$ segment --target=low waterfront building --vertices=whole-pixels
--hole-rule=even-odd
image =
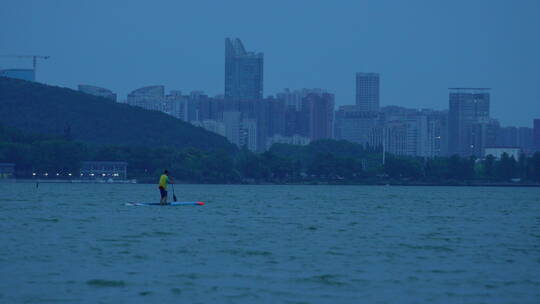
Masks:
[[[127,169],[128,163],[124,161],[81,161],[80,178],[83,179],[102,179],[123,180],[127,180]]]
[[[13,163],[0,163],[0,180],[9,179],[14,178],[15,168],[15,164]]]

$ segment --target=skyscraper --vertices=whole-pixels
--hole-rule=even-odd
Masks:
[[[262,99],[263,95],[263,74],[264,56],[262,53],[248,52],[245,49],[240,39],[236,39],[226,38],[225,43],[225,100],[234,102],[241,101]]]
[[[473,155],[482,157],[484,146],[478,146],[479,142],[485,141],[477,137],[482,135],[477,131],[483,128],[479,128],[478,124],[490,124],[489,114],[490,110],[490,98],[489,89],[481,88],[450,88],[449,97],[448,136],[448,151],[450,155],[457,154],[463,157],[467,157]]]
[[[380,77],[378,73],[356,73],[356,104],[361,111],[378,111],[380,104],[380,92],[379,81]]]

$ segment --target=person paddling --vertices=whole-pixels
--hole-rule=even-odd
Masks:
[[[160,204],[163,205],[167,204],[168,193],[167,190],[167,185],[173,183],[173,178],[168,176],[170,175],[169,174],[168,170],[164,170],[164,173],[160,176],[159,183],[159,189],[161,197]]]

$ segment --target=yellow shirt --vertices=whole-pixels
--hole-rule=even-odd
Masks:
[[[161,187],[165,189],[167,188],[167,185],[169,180],[167,175],[163,174],[162,174],[159,181],[159,187]]]

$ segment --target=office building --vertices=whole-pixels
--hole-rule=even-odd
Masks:
[[[409,113],[404,116],[393,116],[385,117],[384,127],[387,129],[383,139],[387,148],[386,151],[393,154],[429,158],[440,156],[442,148],[442,132],[444,127],[444,123],[439,112],[431,110],[426,110],[418,111]]]
[[[299,133],[313,141],[318,139],[333,138],[334,110],[334,94],[324,93],[319,94],[315,93],[311,93],[302,99],[301,120],[301,129]]]
[[[380,77],[378,73],[356,73],[356,105],[359,107],[360,111],[378,111],[380,104]]]
[[[379,112],[369,111],[361,111],[359,106],[347,105],[345,106],[340,106],[338,111],[335,114],[335,129],[334,134],[336,139],[346,140],[352,142],[360,144],[366,147],[377,147],[381,145],[381,124],[381,116]]]
[[[95,86],[89,85],[78,85],[78,90],[83,93],[92,95],[106,98],[112,100],[116,102],[117,98],[117,95],[111,91],[111,90]]]
[[[5,70],[0,70],[0,77],[5,77],[35,82],[35,71],[32,69],[3,69]]]
[[[483,142],[474,137],[481,135],[477,133],[473,134],[473,126],[476,124],[489,123],[490,101],[490,96],[489,89],[481,88],[451,88],[449,94],[448,135],[448,147],[450,155],[457,154],[463,157],[468,157],[473,155],[479,157],[483,155],[482,150],[484,147],[475,146],[475,143]]]
[[[225,41],[225,100],[229,102],[233,102],[249,100],[259,100],[263,98],[263,77],[264,55],[260,53],[246,51],[240,39],[235,39],[227,38]]]

